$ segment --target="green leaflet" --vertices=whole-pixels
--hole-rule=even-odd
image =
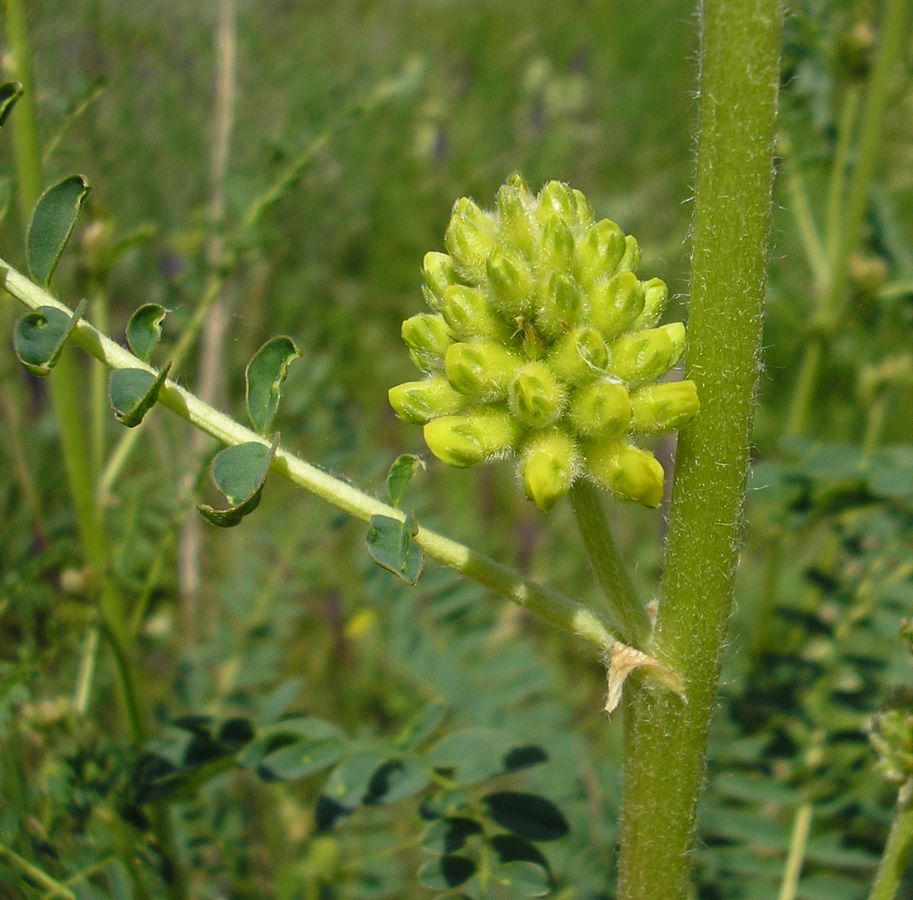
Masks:
[[[154,303],[147,303],[135,310],[126,326],[126,340],[133,353],[145,362],[149,362],[153,353],[161,338],[163,321],[169,312],[161,305]]]
[[[416,584],[422,572],[424,561],[423,551],[412,539],[418,528],[414,515],[409,513],[404,521],[385,516],[373,515],[365,539],[365,543],[369,554],[376,563],[411,585]]]
[[[38,200],[33,210],[27,237],[27,258],[29,270],[34,280],[47,287],[71,234],[80,210],[91,189],[88,179],[81,175],[72,175],[48,188]]]
[[[84,298],[71,315],[55,307],[42,307],[36,311],[25,314],[17,322],[13,338],[14,350],[21,364],[31,373],[42,377],[48,375],[56,363],[65,343],[76,326],[86,307],[88,301]]]
[[[396,459],[389,469],[386,481],[387,492],[391,503],[395,508],[399,509],[407,488],[416,472],[425,468],[425,464],[421,457],[410,454],[403,454]]]
[[[201,504],[196,508],[206,520],[219,527],[232,527],[238,524],[259,505],[263,488],[278,442],[278,433],[270,446],[257,442],[249,442],[228,447],[219,452],[214,458],[211,465],[211,477],[217,488],[226,496],[230,505],[223,509],[217,509],[207,504]]]
[[[109,384],[109,400],[118,420],[127,427],[134,427],[140,423],[156,401],[161,388],[166,379],[171,365],[169,361],[157,375],[142,369],[119,369],[112,372]]]
[[[261,433],[266,433],[270,428],[276,413],[281,395],[281,386],[286,377],[289,365],[301,356],[300,350],[292,339],[286,336],[277,336],[266,341],[253,356],[246,369],[246,395],[248,415],[255,429]]]

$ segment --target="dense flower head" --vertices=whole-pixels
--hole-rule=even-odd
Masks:
[[[415,315],[403,322],[402,335],[412,359],[425,377],[390,388],[389,401],[400,418],[424,426],[424,439],[433,454],[451,466],[469,466],[515,456],[526,494],[542,509],[548,509],[581,477],[588,477],[622,499],[658,507],[663,493],[663,470],[655,456],[631,442],[637,436],[667,432],[686,424],[700,409],[693,381],[656,383],[683,355],[686,331],[680,322],[658,326],[669,292],[661,279],[640,280],[636,275],[641,253],[636,239],[607,219],[597,221],[583,193],[553,180],[534,196],[520,175],[513,175],[498,191],[495,210],[486,212],[466,197],[456,201],[445,236],[446,253],[429,251],[423,262],[424,297],[431,312]]]

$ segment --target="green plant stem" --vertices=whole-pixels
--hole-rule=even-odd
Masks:
[[[913,785],[909,782],[900,789],[897,810],[870,895],[868,900],[894,900],[913,847]]]
[[[96,485],[102,470],[106,446],[106,434],[110,413],[107,391],[107,368],[95,361],[92,367],[91,380],[91,443],[92,477]],[[93,289],[90,307],[98,328],[106,333],[109,329],[108,298],[106,292],[99,284]]]
[[[841,236],[844,230],[843,223],[844,202],[846,191],[846,174],[859,106],[860,93],[859,86],[854,83],[848,86],[843,98],[843,108],[838,122],[837,139],[828,186],[827,209],[825,224],[827,239],[827,257],[829,266],[832,271],[837,264],[840,252]]]
[[[662,593],[654,636],[655,655],[685,678],[687,702],[654,691],[638,676],[626,691],[623,790],[619,897],[623,900],[679,900],[688,896],[696,807],[703,780],[710,718],[715,705],[722,647],[732,603],[732,588],[740,538],[743,500],[759,366],[770,213],[782,11],[778,0],[706,0],[702,7],[700,98],[687,376],[696,381],[702,405],[700,416],[679,435]]]
[[[524,578],[510,569],[458,542],[421,526],[413,539],[429,556],[523,607],[554,627],[577,636],[606,656],[611,653],[617,642],[605,618],[588,607],[556,591]],[[404,520],[404,513],[334,477],[279,446],[270,468],[276,473],[358,519],[368,522],[374,514]],[[172,381],[165,380],[158,401],[204,432],[229,445],[255,441],[263,443],[264,438],[215,409]],[[152,368],[81,319],[70,338],[93,356],[112,368],[139,368],[154,372]],[[49,305],[65,311],[69,308],[0,259],[0,270],[5,269],[4,288],[30,310]],[[644,669],[649,678],[674,690],[680,690],[681,682],[676,673],[661,667]]]
[[[651,635],[652,625],[644,607],[639,600],[624,562],[617,548],[606,516],[601,493],[588,481],[578,479],[570,493],[573,510],[591,564],[606,597],[611,620],[624,640],[631,645],[646,650]]]
[[[0,858],[5,859],[25,875],[44,888],[50,897],[60,897],[75,900],[75,894],[61,883],[4,845],[0,843]]]
[[[37,106],[35,100],[35,85],[24,5],[20,0],[6,0],[6,24],[11,63],[11,73],[23,85],[23,94],[17,104],[13,128],[13,139],[17,178],[18,203],[22,222],[26,225],[43,186],[38,134]]]
[[[800,806],[795,816],[788,857],[786,863],[778,900],[795,900],[806,850],[808,837],[812,819],[813,809],[812,804],[806,803]]]
[[[817,226],[813,217],[804,178],[794,151],[793,144],[786,133],[781,133],[779,147],[784,159],[784,175],[790,201],[790,208],[796,220],[800,238],[815,284],[819,286],[826,284],[829,277],[829,267],[828,258]]]
[[[809,415],[815,401],[821,369],[825,360],[830,339],[845,310],[850,256],[858,242],[883,129],[884,116],[891,80],[900,55],[909,0],[885,0],[879,44],[866,93],[856,154],[856,163],[847,189],[845,206],[841,207],[844,159],[848,152],[848,133],[855,118],[854,100],[848,95],[838,141],[838,155],[832,175],[827,224],[827,243],[830,259],[830,279],[819,294],[816,314],[818,329],[806,345],[788,419],[787,436],[803,436],[807,430]]]

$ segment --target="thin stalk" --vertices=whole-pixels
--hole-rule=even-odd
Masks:
[[[800,167],[794,153],[792,142],[786,134],[782,133],[780,137],[779,146],[784,159],[784,176],[790,199],[790,209],[795,217],[801,243],[815,283],[819,289],[829,281],[829,262],[820,233],[812,214],[806,186]]]
[[[609,655],[618,643],[604,617],[588,607],[555,590],[538,584],[462,544],[420,526],[413,540],[432,558],[525,608],[550,625],[578,636],[604,656]],[[280,447],[276,451],[271,467],[272,471],[356,518],[368,522],[374,514],[403,521],[404,512],[378,500]],[[225,444],[231,445],[254,441],[265,442],[263,437],[210,406],[171,380],[165,380],[158,402],[198,428]],[[71,340],[111,368],[138,368],[154,372],[150,366],[81,319],[73,333]],[[0,270],[5,269],[4,288],[30,310],[49,305],[65,311],[67,307],[0,259]],[[682,686],[678,676],[667,667],[643,669],[648,677],[676,691]]]
[[[5,859],[18,870],[44,888],[48,896],[64,898],[68,900],[75,900],[75,894],[61,883],[4,845],[0,843],[0,859]]]
[[[813,813],[812,804],[806,803],[800,806],[795,816],[789,851],[779,894],[778,900],[795,900],[801,875]]]
[[[706,748],[732,594],[740,537],[750,438],[759,368],[770,215],[782,10],[777,0],[705,0],[702,6],[700,98],[687,369],[701,396],[701,415],[680,433],[660,606],[654,636],[655,655],[685,678],[687,702],[649,689],[639,676],[626,692],[619,898],[623,900],[679,900],[688,896],[696,809],[704,777]]]
[[[843,108],[838,124],[837,139],[828,187],[826,225],[828,263],[832,267],[836,266],[841,245],[841,236],[844,230],[844,202],[846,195],[846,174],[852,141],[858,114],[860,91],[858,85],[854,83],[848,86],[843,98]]]
[[[892,75],[896,68],[902,46],[909,0],[885,0],[880,39],[866,93],[856,153],[856,163],[846,191],[846,204],[841,206],[844,159],[835,160],[829,201],[827,242],[830,259],[830,281],[820,295],[817,312],[823,330],[813,336],[806,346],[800,368],[800,378],[793,396],[787,432],[789,436],[803,436],[808,425],[809,413],[813,406],[830,336],[845,308],[850,256],[858,242],[883,130],[884,117]],[[841,126],[843,132],[838,147],[838,156],[842,156],[843,139],[856,115],[849,94]]]
[[[913,785],[909,782],[904,785],[899,794],[897,810],[870,895],[868,900],[893,900],[897,893],[913,847]]]
[[[580,479],[573,486],[570,493],[573,510],[592,567],[605,594],[611,620],[624,640],[635,648],[646,649],[653,628],[643,605],[638,598],[626,566],[616,546],[606,515],[601,494],[590,482]]]
[[[861,447],[863,456],[868,458],[877,447],[881,439],[887,419],[887,412],[893,397],[893,391],[889,388],[882,388],[875,399],[868,405],[866,415],[866,424]]]

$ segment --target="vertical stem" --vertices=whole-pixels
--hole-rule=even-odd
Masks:
[[[657,656],[685,676],[687,703],[651,690],[641,680],[634,680],[625,700],[624,786],[619,896],[625,900],[680,900],[688,895],[696,806],[704,776],[707,735],[715,702],[722,645],[730,612],[759,365],[770,212],[782,11],[777,0],[704,0],[702,14],[699,131],[692,260],[692,292],[689,321],[688,376],[697,383],[702,409],[697,419],[679,437],[662,598],[654,637]]]
[[[813,813],[813,808],[811,804],[805,802],[796,812],[789,850],[778,900],[795,900],[801,874]]]
[[[894,900],[913,847],[913,785],[908,782],[900,791],[897,809],[888,839],[870,895],[868,900]]]
[[[643,605],[639,601],[625,564],[617,549],[608,523],[600,494],[594,486],[586,480],[578,479],[571,490],[571,501],[580,532],[593,569],[606,597],[612,623],[616,625],[622,638],[628,643],[640,649],[646,649],[651,633],[651,623]]]

